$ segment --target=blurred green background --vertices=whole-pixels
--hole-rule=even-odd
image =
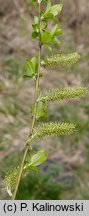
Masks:
[[[8,0],[0,0],[0,199],[9,199],[9,198],[3,184],[3,181],[6,171],[20,163],[22,157],[31,119],[30,108],[33,104],[34,86],[34,82],[31,80],[23,80],[22,77],[25,71],[25,60],[33,56],[37,51],[37,46],[36,42],[32,42],[31,36],[32,30],[32,24],[33,16],[37,14],[37,7],[31,3],[31,0],[14,0],[16,1]],[[56,138],[46,138],[39,143],[34,143],[34,152],[41,147],[49,153],[49,158],[44,165],[40,166],[39,173],[38,175],[29,174],[29,175],[21,184],[17,195],[17,199],[51,199],[55,200],[60,199],[89,199],[89,94],[86,95],[83,99],[66,102],[57,102],[53,104],[50,104],[48,111],[49,117],[49,121],[61,121],[77,123],[78,129],[74,134],[66,137]],[[44,73],[44,77],[40,81],[41,89],[45,92],[48,90],[59,87],[68,87],[89,86],[89,0],[62,0],[60,1],[51,1],[54,2],[59,2],[64,4],[63,10],[61,15],[59,18],[60,25],[64,32],[60,39],[61,42],[59,47],[55,46],[53,49],[52,53],[78,51],[82,57],[78,64],[72,66],[69,68],[55,71],[51,70],[47,71],[42,69]],[[51,53],[45,49],[44,49],[42,53],[42,57]],[[42,5],[43,10],[46,5]]]

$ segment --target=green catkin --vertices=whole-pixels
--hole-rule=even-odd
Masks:
[[[67,135],[73,133],[75,130],[76,125],[71,123],[51,123],[47,124],[43,124],[42,126],[40,126],[34,130],[34,132],[31,138],[32,140],[36,139],[40,139],[44,137],[45,136],[54,136]]]
[[[12,196],[14,190],[16,186],[17,179],[19,171],[19,167],[20,166],[16,167],[7,172],[4,180],[4,184],[6,188],[9,195]],[[23,179],[27,174],[27,171],[24,170],[22,176]]]
[[[42,63],[44,67],[49,68],[57,68],[61,66],[64,67],[68,65],[70,65],[74,64],[80,59],[80,55],[79,54],[75,52],[76,53],[64,54],[57,54],[48,58],[45,59]]]
[[[47,102],[59,100],[68,99],[72,99],[77,98],[83,96],[86,92],[87,94],[87,88],[85,87],[81,87],[74,89],[75,88],[70,88],[60,89],[56,89],[52,91],[49,92],[48,95],[43,98],[46,99]]]

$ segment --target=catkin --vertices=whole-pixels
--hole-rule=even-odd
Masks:
[[[80,87],[75,89],[73,88],[68,88],[60,89],[56,89],[52,91],[51,91],[47,94],[48,95],[43,98],[45,98],[47,102],[59,100],[68,99],[72,99],[80,97],[87,93],[87,88],[85,87]]]
[[[75,132],[75,129],[76,125],[71,123],[50,123],[48,124],[44,124],[35,129],[31,139],[40,139],[44,137],[45,136],[56,136],[65,135],[73,133],[74,130]]]
[[[41,63],[45,66],[43,67],[50,68],[56,68],[61,66],[64,67],[68,65],[70,65],[74,64],[80,59],[80,55],[79,54],[75,52],[76,53],[64,54],[57,54],[48,58],[47,58]]]
[[[6,188],[9,195],[12,196],[13,192],[15,189],[18,176],[19,172],[19,167],[20,166],[16,167],[7,172],[4,180],[4,184]],[[22,178],[23,178],[27,175],[27,171],[25,169],[22,174]]]

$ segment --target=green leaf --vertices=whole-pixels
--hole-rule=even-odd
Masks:
[[[38,33],[39,29],[39,23],[38,25],[39,21],[39,19],[36,15],[34,18],[34,21],[32,25],[34,30]]]
[[[26,68],[29,73],[31,70],[31,73],[35,73],[37,69],[38,65],[38,58],[39,57],[35,56],[30,60],[26,60]]]
[[[45,20],[44,19],[41,23],[41,29],[44,30],[46,29],[47,25],[47,21]]]
[[[25,63],[27,71],[33,73],[34,71],[34,66],[31,61],[32,60],[26,60],[26,63]]]
[[[26,160],[26,164],[28,160],[30,163],[31,157],[31,156],[30,149],[27,154]]]
[[[39,57],[35,56],[30,60],[26,60],[26,67],[27,73],[23,75],[23,78],[35,78],[37,74],[38,64],[38,58]]]
[[[62,29],[59,29],[57,23],[52,29],[50,33],[51,35],[51,37],[56,36],[63,34],[64,33],[60,30]]]
[[[50,12],[55,16],[59,13],[61,12],[63,5],[61,4],[55,4],[57,5],[53,5],[50,9]],[[46,15],[47,15],[47,14],[46,13]]]
[[[50,52],[52,52],[52,47],[48,45],[46,45]]]
[[[54,36],[57,29],[57,24],[52,28],[51,33],[50,31],[52,38]]]
[[[23,76],[24,79],[28,79],[33,78],[33,75],[29,75],[25,74]]]
[[[36,118],[38,120],[42,119],[43,120],[48,120],[47,109],[47,107],[46,100],[44,101],[40,101],[37,103],[37,107]]]
[[[47,31],[43,32],[43,34],[41,36],[41,40],[42,44],[45,44],[50,43],[51,39],[51,36],[49,32]]]
[[[47,0],[47,4],[46,13],[48,12],[51,7],[51,1],[49,0]]]
[[[41,42],[42,44],[46,44],[46,45],[50,43],[60,44],[60,41],[55,37],[56,33],[55,30],[56,32],[56,28],[54,31],[53,29],[53,32],[44,31],[41,36]]]
[[[36,16],[34,16],[34,24],[38,24],[39,22],[39,18]]]
[[[38,38],[38,33],[35,31],[33,31],[32,36],[33,41],[34,40]]]
[[[59,39],[55,37],[53,37],[51,41],[52,43],[60,45],[60,43],[61,43]]]
[[[31,161],[32,166],[38,166],[45,162],[45,160],[47,160],[48,155],[45,151],[41,150],[39,151],[34,155],[32,156]]]
[[[38,65],[38,57],[36,56],[32,58],[31,61],[33,65],[34,69],[34,72],[37,73]]]
[[[47,9],[43,15],[42,14],[42,19],[50,19],[50,18],[54,19],[57,14],[58,16],[58,13],[60,13],[62,9],[63,5],[61,4],[58,4],[54,5],[50,7],[49,6],[49,10],[47,7]]]
[[[38,168],[34,166],[29,166],[25,169],[33,172],[36,174],[38,174]]]
[[[32,0],[32,2],[36,2],[38,0]]]
[[[39,151],[31,157],[30,162],[27,162],[29,163],[25,165],[24,169],[26,169],[31,166],[31,167],[35,167],[40,165],[45,162],[46,158],[47,160],[48,155],[45,151],[41,150]]]

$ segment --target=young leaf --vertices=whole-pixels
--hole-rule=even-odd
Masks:
[[[34,21],[32,25],[35,32],[36,30],[37,34],[39,30],[39,24],[38,26],[39,20],[37,16],[35,16],[34,19]]]
[[[34,16],[34,21],[33,25],[36,24],[40,23],[39,22],[39,18],[36,16]]]
[[[35,166],[26,166],[28,167],[24,169],[34,172],[36,174],[38,174],[38,168]]]
[[[33,75],[30,75],[24,74],[23,77],[25,79],[33,78]]]
[[[32,63],[34,68],[34,72],[37,73],[38,63],[38,56],[34,56],[31,60]]]
[[[35,56],[30,60],[26,60],[26,65],[27,73],[23,75],[23,78],[35,78],[37,74],[38,62],[38,58],[39,57]]]
[[[44,31],[47,27],[47,21],[45,20],[43,20],[41,24],[41,29]]]
[[[47,0],[47,4],[46,13],[48,12],[51,7],[51,0]]]
[[[42,44],[46,44],[51,42],[51,35],[48,31],[44,31],[46,32],[43,32],[41,36],[41,40]]]
[[[30,169],[30,165],[32,167],[34,167],[38,166],[45,162],[46,158],[47,160],[48,155],[45,151],[41,150],[39,151],[31,157],[30,162],[29,162],[25,165],[24,169],[27,169],[29,167]]]
[[[63,5],[61,4],[55,4],[57,5],[53,5],[50,9],[50,12],[55,16],[59,14],[57,13],[60,13],[62,9]],[[47,17],[47,12],[46,15]],[[49,12],[48,11],[48,13],[49,13]]]
[[[61,41],[60,43],[59,39],[56,38],[58,37],[53,37],[51,41],[51,42],[55,44],[60,45]]]
[[[26,60],[25,66],[26,65],[27,72],[29,72],[33,73],[34,71],[34,65],[33,65],[31,60]]]
[[[62,29],[59,29],[57,23],[52,29],[50,33],[51,35],[51,37],[56,36],[63,34],[64,33],[60,30]]]
[[[63,5],[61,4],[57,4],[50,7],[49,5],[49,9],[47,6],[47,9],[42,16],[43,21],[45,19],[55,19],[55,16],[59,15],[57,14],[61,12]]]
[[[33,31],[32,36],[33,41],[34,40],[38,38],[38,33],[35,31]]]
[[[40,100],[39,102],[38,100],[37,107],[36,118],[37,120],[41,119],[44,120],[48,120],[47,109],[46,99],[45,101]]]

